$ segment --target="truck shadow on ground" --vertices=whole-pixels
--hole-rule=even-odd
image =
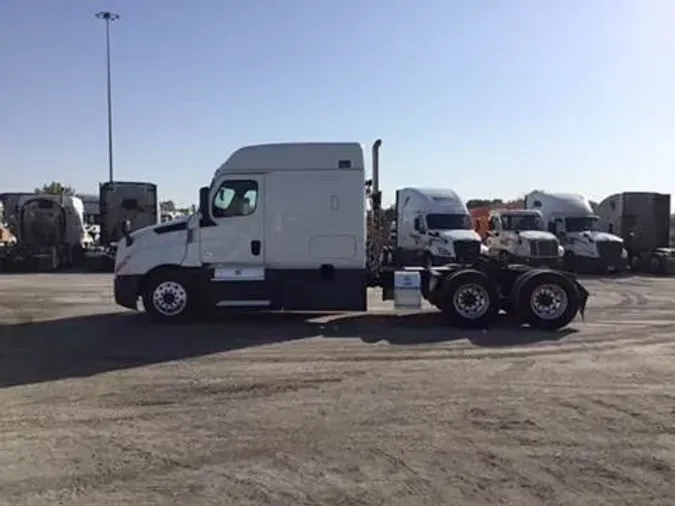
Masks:
[[[484,331],[469,331],[449,327],[440,312],[408,315],[381,315],[373,314],[350,316],[285,313],[222,315],[203,322],[179,325],[149,323],[144,315],[130,312],[92,315],[40,322],[0,325],[0,388],[70,378],[85,377],[101,373],[255,347],[316,337],[360,339],[366,343],[387,342],[393,345],[408,346],[464,340],[481,347],[504,347],[526,345],[544,341],[557,341],[575,332],[572,328],[554,332],[543,332],[502,323],[496,328]]]

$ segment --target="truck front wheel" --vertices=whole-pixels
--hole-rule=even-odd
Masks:
[[[186,276],[177,271],[165,270],[153,274],[146,284],[142,293],[143,304],[146,312],[153,320],[164,321],[183,321],[193,314],[194,304],[194,291],[190,288],[191,284]]]
[[[438,308],[446,314],[453,325],[464,328],[485,328],[491,325],[497,318],[499,309],[499,296],[495,285],[484,273],[471,269],[456,271],[443,281],[437,303]]]
[[[520,279],[516,281],[514,287],[516,304],[515,308],[518,319],[534,328],[542,330],[555,330],[565,327],[574,319],[580,307],[580,296],[574,283],[562,274],[551,271],[532,271],[521,275]]]

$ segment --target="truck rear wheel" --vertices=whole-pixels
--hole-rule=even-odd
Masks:
[[[178,271],[170,270],[165,270],[153,274],[146,284],[142,294],[143,304],[146,312],[153,320],[171,322],[185,321],[193,315],[195,305],[194,292],[188,279]]]
[[[650,273],[657,274],[662,274],[666,271],[665,267],[665,263],[664,259],[660,256],[656,254],[652,254],[649,259],[649,269]]]
[[[497,289],[493,282],[482,272],[472,269],[458,271],[451,275],[443,281],[437,303],[437,307],[446,314],[452,324],[458,327],[475,329],[488,327],[497,319],[499,308],[499,297]]]
[[[521,322],[529,324],[533,328],[544,330],[555,330],[565,327],[575,318],[580,306],[580,297],[576,287],[572,281],[560,273],[546,270],[542,271],[534,270],[521,275],[514,285],[515,305],[516,315]]]

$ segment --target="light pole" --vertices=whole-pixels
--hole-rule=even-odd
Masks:
[[[113,182],[113,147],[112,124],[112,108],[111,85],[111,71],[110,48],[110,23],[119,19],[120,15],[110,12],[105,11],[96,13],[96,18],[105,20],[106,29],[106,59],[107,81],[107,103],[108,125],[108,151],[109,173],[109,181]]]

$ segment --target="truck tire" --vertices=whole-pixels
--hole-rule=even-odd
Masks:
[[[142,295],[143,305],[148,316],[153,320],[167,322],[183,322],[191,319],[195,311],[195,302],[194,297],[195,291],[187,277],[177,270],[162,270],[152,275],[145,284]]]
[[[521,323],[527,323],[533,328],[541,330],[558,330],[569,324],[575,317],[580,307],[580,296],[574,282],[560,273],[549,270],[532,270],[521,275],[516,281],[513,287],[512,301],[514,301],[515,315]]]
[[[652,254],[648,260],[649,270],[650,273],[659,275],[660,274],[664,274],[666,270],[665,266],[665,262],[663,258],[656,254]]]
[[[447,317],[452,324],[458,327],[476,329],[489,327],[496,320],[499,310],[499,296],[497,288],[487,275],[474,269],[464,269],[450,275],[443,281],[436,304]]]

